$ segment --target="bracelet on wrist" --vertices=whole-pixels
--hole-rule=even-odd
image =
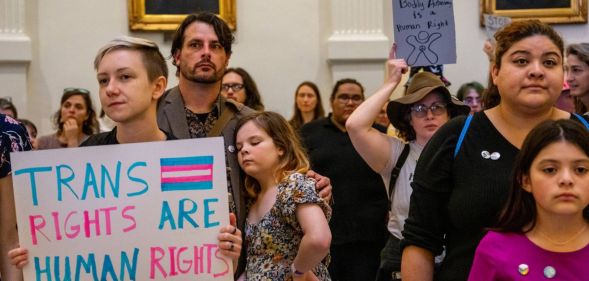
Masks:
[[[304,275],[304,272],[298,271],[295,266],[293,262],[291,265],[291,273],[293,277],[298,277]]]

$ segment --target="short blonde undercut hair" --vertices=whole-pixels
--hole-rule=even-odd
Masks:
[[[117,50],[132,50],[139,51],[142,56],[142,60],[147,71],[150,82],[153,82],[157,77],[164,76],[167,80],[168,76],[168,68],[165,60],[159,49],[158,45],[153,41],[141,38],[126,36],[121,36],[110,41],[99,50],[94,60],[94,69],[98,71],[98,67],[103,58],[108,53]]]

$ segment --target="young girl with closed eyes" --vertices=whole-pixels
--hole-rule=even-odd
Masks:
[[[293,129],[281,115],[271,112],[258,112],[240,119],[236,129],[236,144],[238,151],[238,161],[246,175],[245,184],[249,199],[248,212],[245,229],[247,248],[247,262],[245,276],[240,277],[249,280],[330,280],[327,267],[331,235],[328,223],[331,213],[329,206],[316,194],[314,180],[304,175],[309,168],[309,162]]]
[[[572,120],[560,120],[556,121],[546,121],[531,131],[525,140],[521,151],[517,157],[509,196],[495,229],[487,233],[478,246],[468,280],[543,280],[547,279],[564,280],[586,280],[589,275],[587,264],[589,257],[589,147],[589,132],[577,122]]]

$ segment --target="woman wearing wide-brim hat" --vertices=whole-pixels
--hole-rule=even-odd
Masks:
[[[470,112],[470,108],[451,96],[440,77],[429,72],[422,72],[414,75],[404,97],[389,102],[387,109],[388,117],[393,125],[399,132],[399,138],[387,136],[371,126],[379,111],[389,100],[390,95],[400,82],[402,74],[409,68],[403,59],[392,59],[387,62],[388,77],[380,89],[360,105],[347,120],[346,125],[349,135],[355,148],[370,167],[381,175],[391,199],[391,210],[389,214],[388,229],[391,235],[381,254],[381,264],[378,275],[376,280],[391,280],[400,279],[400,267],[401,257],[399,247],[399,241],[402,237],[401,232],[409,211],[409,203],[411,192],[410,182],[418,159],[423,148],[435,132],[451,118],[460,115],[465,115]],[[391,173],[397,164],[406,144],[408,144],[408,154],[401,167],[393,188],[388,187],[391,183]]]

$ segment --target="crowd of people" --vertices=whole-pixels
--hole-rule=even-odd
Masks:
[[[97,117],[88,89],[64,88],[59,110],[53,116],[56,133],[37,138],[36,128],[29,120],[17,119],[17,110],[8,99],[0,99],[1,152],[0,181],[1,220],[0,225],[0,275],[7,280],[22,280],[21,269],[29,263],[28,249],[18,247],[9,152],[29,150],[117,144],[222,136],[225,142],[230,224],[220,228],[218,240],[221,253],[233,261],[236,280],[510,280],[527,277],[537,281],[540,277],[582,281],[589,273],[583,262],[589,260],[589,164],[589,43],[564,45],[562,38],[552,27],[537,20],[513,22],[497,32],[490,59],[488,88],[475,81],[464,84],[452,95],[441,72],[413,71],[404,59],[389,55],[384,84],[367,98],[362,83],[350,77],[336,81],[328,101],[332,111],[325,116],[320,90],[311,80],[300,83],[294,91],[294,112],[289,121],[278,113],[264,111],[262,96],[252,76],[241,67],[228,68],[234,37],[226,23],[212,13],[189,14],[175,32],[170,53],[179,84],[168,88],[168,71],[164,57],[155,42],[135,37],[117,37],[98,50],[94,63],[102,112],[117,125],[109,131],[100,132]],[[405,86],[404,96],[390,101],[394,89]],[[404,74],[411,75],[408,84],[400,86]],[[558,103],[566,93],[570,104]]]

